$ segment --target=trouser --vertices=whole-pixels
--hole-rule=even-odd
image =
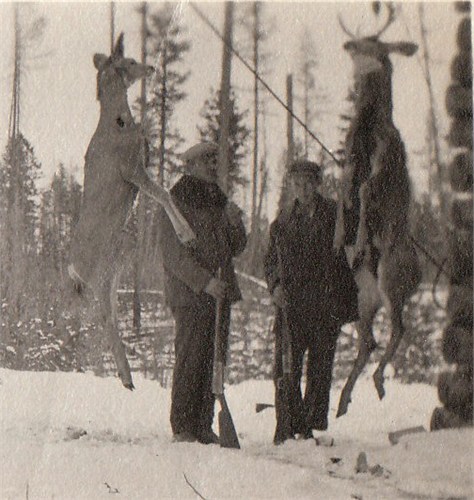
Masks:
[[[179,307],[172,309],[175,322],[175,364],[173,373],[171,411],[170,421],[173,433],[191,432],[195,437],[211,430],[213,421],[215,400],[212,391],[212,383],[215,325],[215,301],[207,298],[186,307]],[[230,305],[225,305],[223,315],[223,333],[228,336],[230,317]]]
[[[282,312],[278,309],[275,321],[275,363],[274,367],[275,399],[277,422],[277,434],[281,417],[286,411],[291,415],[292,427],[292,434],[305,433],[311,429],[326,430],[329,406],[333,364],[340,326],[336,324],[317,322],[313,321],[303,314],[294,311],[288,315],[292,355],[292,370],[288,392],[283,393],[281,389],[281,382],[283,374],[282,357]],[[306,385],[304,399],[301,389],[304,353],[308,351],[306,371]]]

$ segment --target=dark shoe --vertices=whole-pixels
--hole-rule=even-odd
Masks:
[[[300,433],[300,439],[307,440],[307,439],[311,439],[314,437],[312,429],[307,429]]]
[[[173,436],[173,442],[177,443],[184,442],[189,443],[198,441],[195,435],[190,432],[186,432],[175,433]]]
[[[283,444],[286,440],[291,439],[295,440],[295,436],[293,434],[289,434],[283,435],[282,433],[276,432],[273,440],[274,445],[279,445]]]
[[[328,429],[328,421],[327,417],[323,418],[324,419],[319,420],[312,425],[312,428],[315,430],[320,431],[324,431]]]
[[[202,432],[197,438],[198,441],[203,444],[219,444],[220,441],[218,436],[211,430],[207,430],[209,431]]]

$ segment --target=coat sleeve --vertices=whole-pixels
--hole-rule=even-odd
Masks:
[[[210,272],[202,267],[195,259],[190,251],[180,242],[168,217],[163,209],[160,211],[159,224],[159,239],[163,261],[163,265],[167,271],[189,287],[196,293],[202,292],[206,287],[213,276]]]
[[[245,228],[244,224],[242,220],[240,220],[239,224],[235,226],[231,224],[227,220],[227,231],[232,257],[235,257],[241,253],[242,253],[246,246],[247,242],[247,237]]]
[[[277,235],[279,228],[278,221],[276,220],[271,224],[270,231],[269,245],[264,260],[264,269],[268,290],[272,294],[275,288],[279,285],[280,281],[277,248],[276,246],[277,242]]]

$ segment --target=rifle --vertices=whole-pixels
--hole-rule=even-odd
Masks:
[[[224,373],[226,353],[226,343],[223,333],[223,317],[224,299],[217,299],[216,304],[215,338],[214,345],[213,377],[212,384],[212,390],[221,408],[218,415],[219,439],[220,447],[240,449],[240,445],[236,431],[229,408],[226,401],[224,391]],[[218,278],[221,279],[221,269],[218,270]]]
[[[287,308],[286,306],[277,311],[281,316],[282,356],[282,374],[277,380],[277,384],[276,388],[277,392],[276,410],[277,416],[277,426],[275,431],[274,440],[274,444],[281,444],[287,439],[294,437],[293,420],[291,409],[292,391],[292,360],[291,337],[288,324]],[[281,251],[277,243],[276,248],[280,280],[280,284],[285,291],[285,283],[283,273],[283,265]]]

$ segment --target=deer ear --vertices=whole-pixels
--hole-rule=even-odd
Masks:
[[[108,59],[108,58],[106,55],[102,54],[95,54],[93,57],[93,59],[94,65],[97,70],[100,70],[104,65]]]
[[[123,31],[119,36],[116,43],[112,53],[113,58],[114,57],[124,57],[124,36]]]
[[[418,45],[414,43],[408,42],[397,42],[399,43],[394,43],[388,44],[390,47],[389,52],[396,52],[402,55],[407,56],[411,56],[415,54],[418,49]]]

